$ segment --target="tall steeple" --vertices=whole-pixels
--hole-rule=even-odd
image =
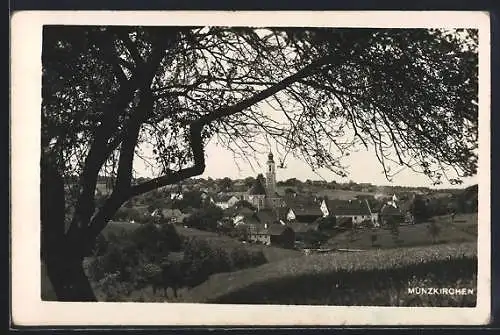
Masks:
[[[266,175],[266,187],[267,195],[270,197],[275,197],[276,191],[276,176],[275,163],[274,161],[272,152],[269,152],[268,157]]]

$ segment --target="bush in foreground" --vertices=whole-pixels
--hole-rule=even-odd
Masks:
[[[206,282],[191,291],[187,301],[211,303],[282,304],[372,306],[476,306],[477,248],[475,244],[462,244],[460,245],[438,245],[430,247],[384,250],[356,253],[343,253],[308,256],[307,260],[299,258],[261,266],[257,268],[213,276]],[[474,290],[474,295],[423,295],[409,294],[408,289],[413,287],[423,287],[470,288]]]
[[[184,262],[186,265],[186,281],[189,286],[196,286],[208,279],[210,275],[217,273],[228,272],[261,265],[267,262],[265,257],[262,251],[245,248],[235,243],[229,243],[222,239],[212,239],[190,238],[185,242],[184,257]]]

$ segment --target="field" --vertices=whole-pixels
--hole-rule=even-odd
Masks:
[[[192,228],[188,228],[181,225],[176,225],[176,229],[179,235],[183,237],[206,238],[210,239],[212,242],[222,246],[226,245],[229,248],[233,248],[237,246],[247,248],[251,250],[262,250],[268,262],[273,262],[288,258],[303,256],[302,252],[296,250],[284,249],[278,247],[243,243],[224,235],[220,235],[216,233],[204,231]],[[117,222],[110,222],[103,232],[105,235],[111,232],[117,233],[122,230],[133,230],[141,225],[137,223]]]
[[[397,306],[475,306],[475,298],[477,263],[477,247],[475,242],[400,249],[376,250],[354,253],[335,253],[305,256],[307,259],[288,259],[278,262],[236,272],[212,275],[206,282],[191,290],[185,299],[189,302],[216,303],[283,304]],[[457,287],[474,289],[474,295],[458,296],[422,296],[410,295],[407,289],[412,287]]]
[[[325,247],[336,248],[346,248],[361,249],[382,248],[404,247],[428,245],[433,243],[432,238],[429,234],[427,226],[430,223],[423,223],[412,225],[400,226],[399,231],[399,242],[396,242],[392,235],[390,230],[381,228],[375,229],[365,229],[359,230],[352,238],[350,232],[344,232],[336,235],[326,242]],[[471,242],[477,241],[477,214],[464,214],[456,217],[453,224],[448,216],[438,217],[434,218],[437,224],[441,227],[441,231],[436,239],[436,243],[448,243]],[[377,236],[376,242],[372,246],[372,238],[373,234]]]
[[[355,199],[359,195],[369,195],[373,196],[375,193],[356,191],[345,190],[327,189],[323,187],[319,186],[307,186],[308,190],[314,194],[320,196],[326,196],[330,199],[339,199],[344,200]],[[295,187],[285,186],[277,186],[277,192],[280,194],[285,194],[285,190],[289,188],[296,189]]]

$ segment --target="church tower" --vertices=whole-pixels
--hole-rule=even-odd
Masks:
[[[275,163],[273,158],[273,154],[270,152],[268,156],[267,166],[266,177],[266,189],[268,196],[269,197],[274,198],[276,195],[276,176]]]

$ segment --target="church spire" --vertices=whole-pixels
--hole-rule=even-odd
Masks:
[[[276,192],[276,176],[275,163],[274,161],[272,152],[270,151],[268,155],[267,167],[266,176],[266,187],[268,196],[273,197],[275,196]]]
[[[268,162],[274,162],[273,155],[271,151],[270,151],[268,155]]]

